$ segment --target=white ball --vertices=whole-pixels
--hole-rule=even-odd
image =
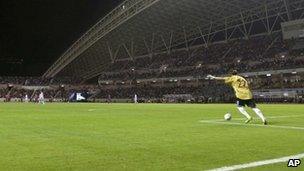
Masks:
[[[224,115],[224,119],[228,121],[231,120],[232,117],[230,113],[228,113]]]

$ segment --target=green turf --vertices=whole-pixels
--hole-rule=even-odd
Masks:
[[[203,170],[251,162],[282,157],[295,154],[304,153],[304,130],[296,130],[276,128],[235,125],[226,125],[203,123],[199,120],[221,119],[226,112],[231,112],[234,118],[231,122],[244,122],[234,119],[241,117],[232,104],[226,105],[208,105],[144,104],[52,104],[41,105],[35,104],[0,103],[0,170],[26,170],[30,171],[39,170],[91,170],[190,170]],[[304,105],[261,105],[260,107],[267,116],[277,116],[300,115],[293,118],[278,118],[270,119],[270,125],[304,127]],[[286,169],[286,162],[272,165],[253,168],[249,170],[281,170]],[[256,118],[252,123],[261,123]],[[304,163],[300,167],[304,170]]]

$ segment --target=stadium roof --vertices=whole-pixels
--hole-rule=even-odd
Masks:
[[[68,49],[48,70],[43,77],[66,76],[75,76],[89,79],[99,75],[112,62],[126,58],[132,60],[139,56],[153,56],[154,53],[166,51],[169,53],[173,49],[182,47],[187,48],[198,43],[206,45],[214,41],[224,40],[228,40],[236,36],[248,37],[253,34],[270,33],[281,28],[279,23],[299,18],[303,18],[304,0],[127,0],[117,7],[110,13],[91,28]]]

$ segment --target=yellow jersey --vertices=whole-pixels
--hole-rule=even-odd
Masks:
[[[225,77],[225,83],[231,85],[233,87],[235,94],[238,99],[244,100],[248,100],[253,98],[252,93],[250,90],[248,83],[246,79],[242,77],[237,75],[234,75],[230,77]]]

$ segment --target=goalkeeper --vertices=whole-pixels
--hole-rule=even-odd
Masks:
[[[253,99],[252,93],[249,87],[247,80],[241,76],[239,76],[236,70],[233,70],[232,72],[232,76],[228,77],[217,77],[210,75],[209,75],[206,77],[212,80],[222,80],[226,82],[224,83],[231,85],[234,90],[235,94],[237,98],[237,106],[238,110],[248,119],[244,122],[247,123],[249,123],[252,119],[252,118],[247,112],[244,107],[247,105],[247,106],[252,108],[252,109],[261,119],[264,125],[267,125],[267,121],[263,114],[261,110],[257,108],[255,103]]]

